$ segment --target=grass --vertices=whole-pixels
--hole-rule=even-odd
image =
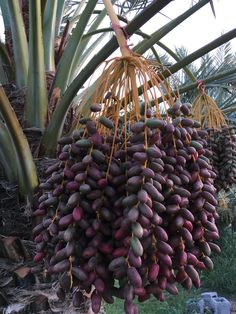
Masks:
[[[204,288],[211,291],[216,291],[219,295],[224,296],[235,296],[236,292],[235,288],[236,286],[236,235],[229,230],[225,230],[221,229],[221,238],[219,242],[222,251],[221,254],[213,255],[212,257],[214,264],[214,269],[210,272],[203,272],[202,277],[202,283]]]
[[[234,235],[228,230],[221,229],[221,238],[219,242],[222,252],[221,254],[213,254],[212,257],[214,264],[214,269],[210,272],[204,271],[201,275],[202,288],[200,290],[194,289],[190,291],[186,291],[179,287],[179,296],[174,296],[168,295],[165,302],[160,302],[153,298],[143,303],[138,303],[139,313],[144,314],[191,314],[186,312],[186,304],[189,299],[195,299],[199,298],[202,291],[211,291],[217,292],[219,296],[226,297],[230,297],[235,296],[236,292],[235,288],[236,286],[236,235]],[[105,305],[106,314],[123,314],[123,300],[116,299],[113,305]]]
[[[200,295],[200,291],[193,289],[190,291],[185,291],[180,288],[179,291],[180,292],[178,296],[174,296],[168,295],[166,301],[162,302],[158,301],[154,298],[149,298],[151,299],[143,303],[138,303],[139,313],[144,314],[181,314],[191,314],[186,312],[186,303],[189,299],[194,298],[198,298]],[[105,306],[106,314],[124,314],[123,307],[123,300],[116,299],[113,305],[108,304]]]

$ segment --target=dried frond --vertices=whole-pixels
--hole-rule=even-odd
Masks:
[[[212,98],[205,93],[201,93],[193,102],[192,107],[192,111],[193,117],[197,120],[201,122],[202,127],[206,127],[216,129],[220,128],[224,125],[227,125],[224,115],[215,102]]]
[[[145,110],[149,108],[154,110],[157,117],[161,117],[160,112],[161,106],[157,99],[161,96],[162,100],[162,105],[168,107],[166,108],[172,107],[174,98],[179,98],[177,93],[173,98],[171,95],[172,89],[171,91],[170,83],[162,77],[156,69],[161,66],[155,63],[136,55],[131,55],[133,56],[117,58],[107,62],[100,80],[99,81],[93,97],[93,102],[103,104],[103,110],[101,111],[101,115],[109,116],[110,115],[118,117],[122,116],[122,112],[129,112],[130,118],[130,123],[137,121],[140,117],[140,111],[141,103],[144,103]]]

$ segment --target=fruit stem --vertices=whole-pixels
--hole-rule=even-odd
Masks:
[[[116,35],[117,40],[123,57],[127,57],[132,55],[132,51],[129,48],[127,44],[127,41],[122,28],[121,26],[118,18],[110,1],[111,0],[103,0],[104,5],[110,18],[112,25],[113,28]]]

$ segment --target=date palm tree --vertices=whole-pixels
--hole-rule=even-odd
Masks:
[[[5,40],[0,43],[0,166],[6,177],[10,182],[17,182],[21,195],[31,202],[35,191],[39,183],[39,172],[36,166],[38,158],[54,158],[57,153],[57,141],[64,134],[72,131],[71,126],[76,125],[78,108],[85,114],[92,94],[94,90],[95,83],[89,84],[91,77],[99,77],[99,65],[113,54],[119,46],[109,21],[106,17],[107,13],[101,0],[64,1],[58,0],[0,0],[0,4],[5,30]],[[144,1],[132,0],[112,0],[120,19],[124,24],[123,30],[128,37],[136,33],[140,39],[133,51],[139,54],[144,54],[151,51],[159,63],[160,60],[156,45],[161,45],[160,40],[186,19],[206,5],[212,4],[212,0],[201,0],[189,7],[179,16],[162,27],[157,29],[151,34],[141,33],[140,28],[167,5],[171,8],[171,0],[149,0]],[[167,65],[168,69],[161,74],[166,77],[182,69],[191,76],[191,70],[185,67],[197,59],[232,39],[236,36],[235,28],[189,55],[177,56],[175,63]],[[235,69],[230,69],[225,72],[223,68],[221,73],[217,73],[219,79],[220,74],[226,78],[235,73]],[[131,12],[136,12],[132,20],[128,21],[123,16]],[[215,82],[214,73],[209,73],[203,78]]]

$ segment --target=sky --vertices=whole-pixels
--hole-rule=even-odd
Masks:
[[[161,41],[172,49],[183,46],[187,48],[188,52],[190,53],[206,44],[232,29],[236,27],[236,0],[213,0],[216,13],[216,19],[213,15],[210,4],[207,4],[197,12],[182,23],[162,39]],[[161,12],[163,14],[158,14],[141,28],[143,31],[149,34],[153,32],[188,9],[196,0],[173,0]],[[2,20],[0,16],[0,37],[2,36],[3,30]],[[231,41],[233,50],[236,51],[236,38]],[[132,45],[132,37],[130,41]],[[133,39],[133,40],[135,44],[135,39]]]
[[[216,19],[214,16],[211,9],[210,4],[207,4],[196,13],[186,20],[169,34],[162,39],[163,43],[167,44],[172,48],[181,46],[185,46],[190,53],[200,47],[206,44],[219,36],[223,33],[228,31],[236,27],[236,0],[213,0],[216,13]],[[190,7],[192,3],[197,2],[196,0],[173,0],[161,11],[163,15],[159,14],[150,20],[142,29],[148,33],[153,29],[153,32],[159,23],[160,27],[169,21],[185,11],[186,9]],[[2,22],[0,18],[0,35],[1,35],[3,28]],[[236,51],[236,38],[232,42],[233,47]]]
[[[189,53],[190,53],[220,36],[222,34],[236,28],[236,0],[215,0],[213,1],[216,13],[216,19],[213,15],[210,4],[207,4],[197,12],[182,23],[170,33],[164,37],[161,41],[172,48],[183,46],[187,48]],[[141,30],[149,32],[152,27],[154,31],[157,26],[157,24],[162,25],[166,24],[169,20],[174,18],[188,9],[194,1],[190,0],[176,0],[171,2],[161,11],[165,15],[158,14],[145,25]],[[231,40],[232,47],[236,52],[236,39]]]

